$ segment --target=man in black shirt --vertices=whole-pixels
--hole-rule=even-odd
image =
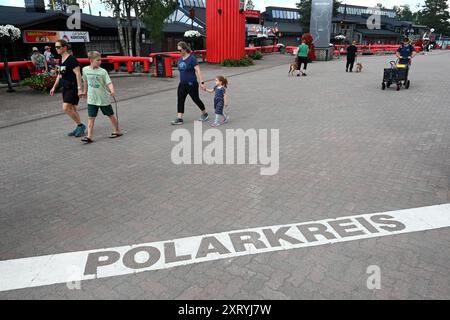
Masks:
[[[83,94],[80,66],[76,58],[68,53],[69,46],[66,40],[58,40],[55,45],[56,50],[61,56],[61,60],[59,66],[57,66],[57,78],[53,87],[50,93],[53,96],[58,85],[61,85],[63,97],[63,108],[65,112],[77,125],[77,127],[67,135],[71,136],[80,137],[84,136],[86,127],[85,125],[81,123],[80,116],[77,110],[77,106],[80,98]]]
[[[350,45],[347,49],[347,57],[346,72],[348,72],[350,67],[350,72],[352,72],[356,58],[357,52],[358,50],[356,46],[355,47],[356,41],[353,41],[352,45]]]

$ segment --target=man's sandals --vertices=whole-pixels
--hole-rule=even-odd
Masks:
[[[80,140],[86,144],[89,144],[94,142],[91,138],[87,137],[84,137]]]
[[[91,138],[87,137],[85,137],[80,140],[86,144],[89,144],[94,142]],[[121,133],[113,133],[108,137],[111,139],[117,138],[123,136],[123,134]]]
[[[108,137],[111,139],[117,138],[123,136],[123,134],[121,133],[113,133]]]

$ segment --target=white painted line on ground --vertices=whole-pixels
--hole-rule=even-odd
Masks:
[[[379,213],[368,214],[294,224],[265,227],[233,231],[136,245],[94,250],[74,252],[18,259],[0,261],[0,291],[4,291],[100,278],[110,277],[153,270],[159,270],[184,265],[261,253],[300,248],[414,232],[450,227],[450,204]]]

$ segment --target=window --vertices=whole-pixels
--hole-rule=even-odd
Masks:
[[[282,19],[291,20],[300,19],[300,14],[296,11],[278,10],[272,10],[272,18],[277,19]]]
[[[192,7],[205,8],[205,1],[203,0],[182,0],[182,7],[185,8],[187,7],[188,8]]]
[[[192,22],[192,19],[183,12],[179,10],[177,10],[169,16],[164,22],[167,23],[173,23],[177,22],[189,25],[190,26]],[[194,21],[193,25],[198,28],[203,29],[204,29],[204,26],[200,25],[194,20]]]
[[[391,10],[382,9],[369,7],[353,7],[341,5],[338,9],[338,12],[342,14],[346,13],[352,15],[356,15],[371,14],[369,15],[375,14],[379,14],[393,18],[397,17],[396,16],[395,12]]]
[[[86,47],[87,51],[98,51],[103,54],[106,54],[119,53],[120,51],[119,39],[118,36],[92,36],[91,35],[90,40],[92,42],[86,43]]]

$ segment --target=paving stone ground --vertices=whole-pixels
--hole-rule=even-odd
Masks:
[[[62,113],[62,103],[60,97],[60,93],[53,97],[41,93],[26,87],[15,86],[16,93],[6,93],[7,86],[0,86],[0,128],[60,114]],[[179,80],[177,76],[173,78],[156,78],[151,74],[131,74],[120,72],[118,73],[112,72],[110,74],[116,86],[120,91],[119,100],[123,101],[166,91],[176,89],[178,85]],[[246,68],[226,68],[218,65],[204,64],[200,61],[200,65],[205,79],[212,81],[218,74],[222,74],[226,76],[235,76],[243,73],[252,72],[274,66],[284,64],[293,59],[291,56],[275,54],[267,56],[265,60],[259,61],[253,66]],[[86,108],[86,103],[82,100],[79,107],[82,110]],[[177,70],[173,72],[177,75]]]
[[[382,73],[391,58],[387,56],[359,58],[365,67],[362,74],[344,73],[345,61],[312,63],[309,67],[308,77],[287,77],[289,56],[272,55],[252,69],[227,70],[228,74],[239,74],[230,78],[230,128],[280,128],[280,172],[274,176],[261,176],[256,166],[177,166],[172,164],[170,136],[174,129],[169,124],[176,112],[175,80],[169,83],[166,91],[143,96],[146,91],[140,77],[117,81],[117,91],[123,100],[120,104],[120,121],[127,134],[120,139],[112,141],[107,138],[110,131],[108,120],[100,116],[96,124],[94,145],[85,146],[77,139],[64,136],[73,126],[66,116],[60,115],[0,129],[0,260],[4,260],[165,240],[256,227],[276,225],[450,203],[450,52],[436,51],[429,55],[415,58],[410,77],[412,84],[410,90],[380,90]],[[82,290],[70,290],[63,284],[0,293],[1,299],[413,299],[450,299],[450,228],[436,230],[235,258],[137,274],[82,282]],[[371,265],[380,266],[382,274],[382,289],[368,291],[366,269]],[[184,126],[191,131],[200,113],[189,100]],[[210,80],[222,68],[204,66]],[[213,95],[201,94],[212,114]],[[18,98],[15,104],[26,113],[26,105]],[[18,118],[4,116],[3,120],[13,122]],[[157,90],[165,83],[153,84]]]

